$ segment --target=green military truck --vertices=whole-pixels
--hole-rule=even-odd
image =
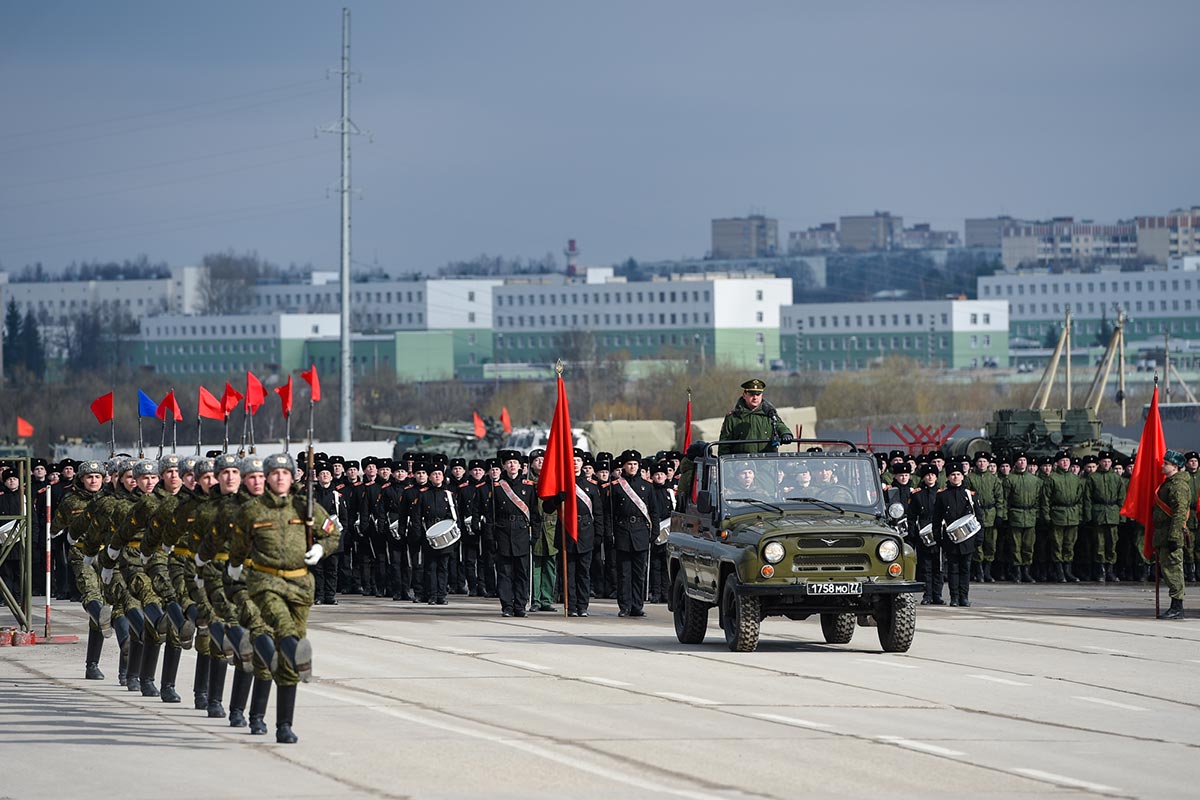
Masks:
[[[795,453],[718,454],[722,441],[709,444],[695,465],[695,487],[680,486],[681,502],[672,517],[667,547],[672,591],[668,599],[680,643],[699,644],[705,639],[711,609],[716,607],[729,650],[749,653],[757,648],[761,620],[772,615],[800,621],[818,614],[826,643],[848,644],[857,626],[876,627],[883,651],[906,652],[912,644],[916,623],[915,593],[924,589],[915,579],[916,554],[904,541],[905,507],[897,502],[886,509],[879,471],[871,454],[857,453],[849,442],[801,441]]]

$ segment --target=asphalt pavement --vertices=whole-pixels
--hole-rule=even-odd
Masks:
[[[594,600],[587,619],[542,612],[502,619],[497,601],[453,596],[445,607],[352,596],[311,611],[315,679],[299,688],[293,746],[273,742],[274,702],[268,712],[269,736],[255,737],[191,708],[194,654],[185,651],[177,687],[185,702],[175,706],[128,692],[116,683],[116,640],[106,642],[103,681],[83,680],[85,616],[76,605],[55,607],[55,633],[79,633],[80,643],[0,648],[0,798],[353,798],[450,798],[819,797],[1195,797],[1200,790],[1200,617],[1178,622],[1155,621],[1152,584],[974,585],[971,608],[919,607],[917,636],[908,654],[882,654],[873,628],[858,628],[849,645],[825,645],[817,620],[766,619],[758,652],[729,653],[713,614],[704,644],[680,645],[665,606],[649,606],[646,618],[618,618],[614,600]]]

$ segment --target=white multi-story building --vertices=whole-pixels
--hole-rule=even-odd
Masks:
[[[738,366],[764,366],[778,358],[779,308],[792,300],[792,281],[759,274],[682,274],[641,282],[628,282],[611,276],[611,271],[589,270],[585,281],[571,281],[560,275],[542,276],[524,281],[512,280],[493,289],[495,354],[496,362],[534,363],[551,362],[556,358],[593,358],[623,352],[636,359],[686,358]]]
[[[121,311],[135,319],[166,313],[193,313],[198,310],[200,300],[199,289],[203,267],[178,267],[172,269],[171,278],[153,279],[23,282],[7,284],[6,301],[14,301],[22,315],[30,310],[43,326],[65,328],[73,318],[92,311]]]
[[[1047,222],[1015,221],[1002,229],[1001,246],[1001,259],[1006,269],[1011,270],[1023,266],[1047,266],[1057,262],[1096,259],[1118,262],[1135,260],[1138,254],[1137,228],[1133,222],[1119,222],[1115,224],[1096,224],[1089,221],[1075,222],[1073,218],[1063,217]]]
[[[824,303],[787,305],[781,308],[782,367],[799,371],[836,371],[864,369],[890,356],[904,356],[935,368],[963,369],[1008,366],[1008,305],[1003,301],[967,300],[937,300],[925,301],[892,300],[861,303]]]
[[[1151,258],[1159,264],[1165,264],[1172,258],[1200,253],[1200,207],[1194,207],[1189,210],[1176,210],[1167,215],[1159,216],[1144,216],[1136,218],[1138,253]]]

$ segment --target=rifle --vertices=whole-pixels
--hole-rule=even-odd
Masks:
[[[314,525],[314,496],[313,449],[312,429],[310,424],[309,437],[307,447],[307,458],[305,466],[306,484],[306,515],[305,519],[306,537],[306,552],[312,549],[314,537],[313,531]]]

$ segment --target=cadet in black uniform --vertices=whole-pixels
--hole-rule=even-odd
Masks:
[[[610,482],[608,493],[610,498],[615,551],[618,575],[617,596],[620,616],[644,617],[649,549],[660,519],[653,486],[639,476],[641,455],[635,450],[626,450],[620,455],[621,474]]]
[[[947,565],[947,576],[951,594],[950,606],[970,606],[969,591],[971,564],[975,552],[977,536],[972,536],[964,541],[957,543],[944,534],[946,526],[964,516],[976,513],[971,492],[963,486],[963,467],[957,463],[951,463],[946,470],[947,486],[938,493],[934,508],[934,532],[940,534]]]
[[[531,531],[539,529],[541,522],[536,489],[533,483],[522,479],[520,453],[515,450],[501,450],[498,456],[504,472],[490,489],[483,505],[485,534],[494,545],[498,578],[498,590],[503,616],[525,617],[529,598],[529,590],[531,547]]]

